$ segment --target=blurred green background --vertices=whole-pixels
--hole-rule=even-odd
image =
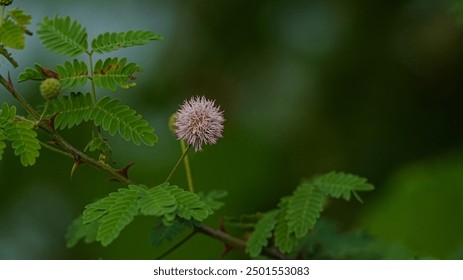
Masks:
[[[166,40],[141,47],[118,51],[112,55],[125,56],[145,69],[137,78],[138,87],[126,91],[98,92],[119,98],[142,114],[155,128],[160,141],[154,148],[139,147],[115,138],[111,140],[118,168],[136,161],[129,174],[137,181],[153,185],[162,182],[180,155],[179,144],[166,128],[169,117],[185,99],[193,95],[204,95],[220,104],[226,119],[224,137],[214,146],[206,147],[202,153],[191,153],[193,177],[197,190],[225,189],[229,192],[225,207],[208,220],[209,225],[218,226],[220,217],[265,211],[275,207],[280,197],[289,194],[303,178],[331,170],[347,171],[368,178],[377,188],[373,193],[363,195],[364,203],[333,201],[322,215],[334,221],[345,231],[364,229],[381,240],[402,246],[421,256],[443,259],[460,257],[463,246],[463,109],[463,26],[458,19],[459,6],[443,0],[385,1],[152,1],[20,1],[13,3],[33,16],[32,32],[43,16],[68,15],[86,25],[90,39],[101,33],[145,29],[162,34]],[[35,167],[23,168],[8,147],[0,164],[0,259],[153,259],[173,245],[152,247],[149,242],[152,219],[138,217],[107,249],[95,244],[80,244],[72,249],[66,249],[64,237],[67,227],[88,203],[116,189],[118,184],[107,182],[106,175],[87,166],[81,166],[70,180],[71,161],[44,149]],[[19,69],[12,70],[13,77],[35,63],[52,68],[67,58],[47,52],[34,35],[26,39],[26,50],[12,52],[20,64]],[[220,242],[198,235],[167,258],[177,259],[220,259],[222,248]],[[62,133],[82,149],[91,136],[84,126],[76,131]],[[29,82],[17,86],[33,104],[40,102],[37,83]],[[181,186],[187,186],[182,172],[177,172],[173,181]],[[0,90],[0,101],[13,102],[5,90]],[[2,59],[0,69],[3,75],[12,67]],[[244,258],[242,254],[232,253],[225,258]]]

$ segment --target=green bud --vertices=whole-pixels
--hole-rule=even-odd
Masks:
[[[40,91],[43,98],[47,100],[55,97],[59,95],[60,89],[60,84],[58,79],[52,78],[48,78],[43,81],[42,82],[40,86]]]
[[[170,132],[174,135],[176,134],[177,128],[175,125],[175,124],[177,117],[177,113],[173,113],[169,119],[169,123],[168,124]]]

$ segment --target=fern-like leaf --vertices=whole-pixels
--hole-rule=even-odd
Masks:
[[[56,16],[53,20],[46,17],[43,20],[39,25],[38,33],[43,45],[51,51],[64,55],[72,57],[78,56],[86,51],[88,46],[86,29],[82,27],[80,23],[74,21],[69,17],[64,18]]]
[[[15,8],[8,11],[7,17],[11,18],[12,20],[16,22],[17,25],[23,28],[30,24],[32,16],[31,18],[31,16],[24,13],[25,12],[17,8]]]
[[[25,46],[24,28],[22,26],[18,25],[11,20],[7,19],[0,27],[0,43],[4,45],[5,46],[15,49],[23,49]]]
[[[348,201],[351,197],[352,192],[361,203],[360,197],[356,193],[356,191],[369,191],[374,189],[373,185],[367,183],[367,179],[351,174],[344,173],[340,172],[330,172],[314,179],[313,183],[324,193],[331,196],[335,198],[342,198]]]
[[[302,238],[307,234],[308,230],[312,229],[321,213],[325,197],[321,191],[309,182],[305,182],[300,185],[289,199],[286,215],[286,219],[288,222],[288,226],[289,232],[294,232],[297,238]]]
[[[108,131],[113,137],[117,131],[125,140],[134,142],[137,146],[143,142],[147,146],[153,146],[157,141],[157,137],[154,133],[154,128],[138,114],[128,106],[120,104],[120,101],[116,99],[112,99],[108,97],[104,97],[91,112],[90,119],[94,121],[95,125],[100,126],[106,131]]]
[[[162,40],[162,36],[154,33],[150,31],[127,31],[129,32],[111,33],[107,32],[99,35],[91,41],[92,50],[98,53],[106,53],[117,50],[123,48],[134,46],[138,46],[147,44],[150,40]]]
[[[165,186],[164,188],[174,197],[177,203],[177,215],[181,218],[188,220],[194,219],[195,220],[201,222],[211,214],[212,214],[212,210],[203,202],[201,201],[199,196],[196,194],[182,189],[177,186]]]
[[[278,214],[276,216],[276,223],[274,232],[275,240],[275,244],[279,249],[283,253],[287,253],[291,252],[296,245],[297,244],[297,240],[293,232],[289,231],[288,223],[286,217],[288,207],[289,197],[284,197],[286,198],[282,198],[279,204]]]
[[[72,63],[67,60],[64,65],[58,65],[56,69],[58,73],[60,84],[63,89],[68,87],[73,88],[84,86],[89,78],[88,73],[88,68],[85,62],[74,59]]]
[[[153,188],[152,188],[147,191],[145,196],[140,199],[140,210],[142,214],[155,216],[162,217],[166,215],[170,215],[174,214],[177,209],[177,203],[175,198],[166,188],[169,183],[165,183]]]
[[[255,257],[259,255],[263,247],[267,246],[268,240],[271,236],[277,220],[275,219],[278,213],[277,209],[264,214],[260,220],[256,224],[254,230],[251,235],[247,243],[246,248],[246,252],[250,254],[251,257]]]
[[[30,67],[24,69],[24,71],[19,74],[18,82],[21,82],[29,80],[35,80],[40,81],[45,79],[46,77],[43,72],[42,70],[42,66],[39,64],[34,64],[34,68],[30,68]]]
[[[71,128],[78,125],[84,121],[90,120],[90,115],[94,107],[91,95],[87,93],[88,94],[77,93],[73,93],[69,96],[61,96],[52,100],[49,100],[51,107],[50,111],[51,115],[58,114],[55,119],[54,123],[55,127],[60,129]]]
[[[39,142],[37,138],[37,133],[33,129],[33,124],[27,121],[13,121],[8,123],[4,127],[4,132],[6,139],[12,142],[12,146],[15,155],[20,156],[20,159],[23,166],[31,166],[35,164],[36,160],[39,155],[39,151],[41,147]]]
[[[85,243],[90,243],[96,241],[99,223],[95,222],[87,224],[84,224],[82,215],[74,220],[68,228],[65,238],[66,240],[66,247],[70,248],[74,247],[78,242],[79,240],[84,239]]]
[[[143,70],[134,63],[128,63],[127,65],[127,60],[124,58],[120,60],[117,58],[109,58],[104,61],[102,60],[98,60],[95,65],[93,76],[94,80],[96,86],[115,91],[119,87],[125,89],[136,86],[136,84],[133,80],[135,79],[133,73],[142,71]]]
[[[131,222],[138,212],[139,207],[138,205],[139,191],[135,189],[127,189],[123,188],[111,194],[115,199],[114,204],[109,208],[107,213],[101,218],[97,236],[97,241],[100,241],[103,246],[109,245],[114,239],[118,237],[123,228]]]

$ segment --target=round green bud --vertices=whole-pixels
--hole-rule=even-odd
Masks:
[[[51,99],[59,95],[60,89],[60,84],[58,79],[52,78],[48,78],[41,82],[40,89],[41,95],[46,99]]]
[[[8,5],[12,4],[13,0],[0,0],[0,5],[4,6],[8,6]]]

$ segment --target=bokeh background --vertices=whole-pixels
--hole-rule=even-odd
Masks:
[[[123,50],[111,55],[126,56],[145,70],[137,76],[137,88],[112,92],[99,91],[100,95],[110,94],[136,109],[155,127],[160,142],[154,147],[140,147],[116,138],[110,140],[117,167],[136,162],[129,174],[137,181],[153,185],[162,182],[180,155],[179,144],[166,128],[169,117],[185,99],[193,95],[203,95],[215,100],[225,112],[226,121],[224,135],[217,145],[206,147],[203,152],[191,154],[194,184],[198,190],[224,189],[229,192],[225,207],[208,220],[209,225],[218,226],[221,217],[266,211],[275,207],[280,197],[291,193],[302,179],[331,170],[347,171],[367,178],[377,187],[374,192],[363,195],[364,203],[331,201],[323,216],[336,222],[343,231],[365,230],[380,240],[406,248],[419,256],[442,259],[462,257],[463,243],[463,95],[463,25],[459,19],[460,7],[457,2],[437,0],[369,1],[298,1],[92,1],[17,1],[13,4],[33,15],[32,32],[43,16],[68,15],[86,25],[90,39],[103,32],[145,29],[162,34],[166,39],[141,47]],[[64,236],[68,226],[86,204],[116,189],[116,184],[107,182],[106,175],[87,166],[81,166],[70,180],[71,161],[44,149],[35,167],[23,168],[8,147],[0,164],[0,259],[154,259],[173,244],[155,247],[149,243],[152,219],[139,217],[107,249],[95,244],[80,244],[72,249],[66,249]],[[24,68],[37,63],[51,68],[67,59],[44,50],[36,36],[27,37],[26,50],[13,52],[21,68],[12,70],[7,61],[1,60],[0,72],[11,70],[14,78]],[[167,257],[175,259],[218,259],[223,249],[220,242],[198,235]],[[91,136],[85,126],[63,134],[82,149]],[[16,85],[33,104],[40,102],[37,82]],[[187,186],[182,172],[177,172],[174,181],[181,186]],[[13,102],[5,90],[0,90],[0,101]],[[239,253],[231,253],[225,258],[244,258]]]

